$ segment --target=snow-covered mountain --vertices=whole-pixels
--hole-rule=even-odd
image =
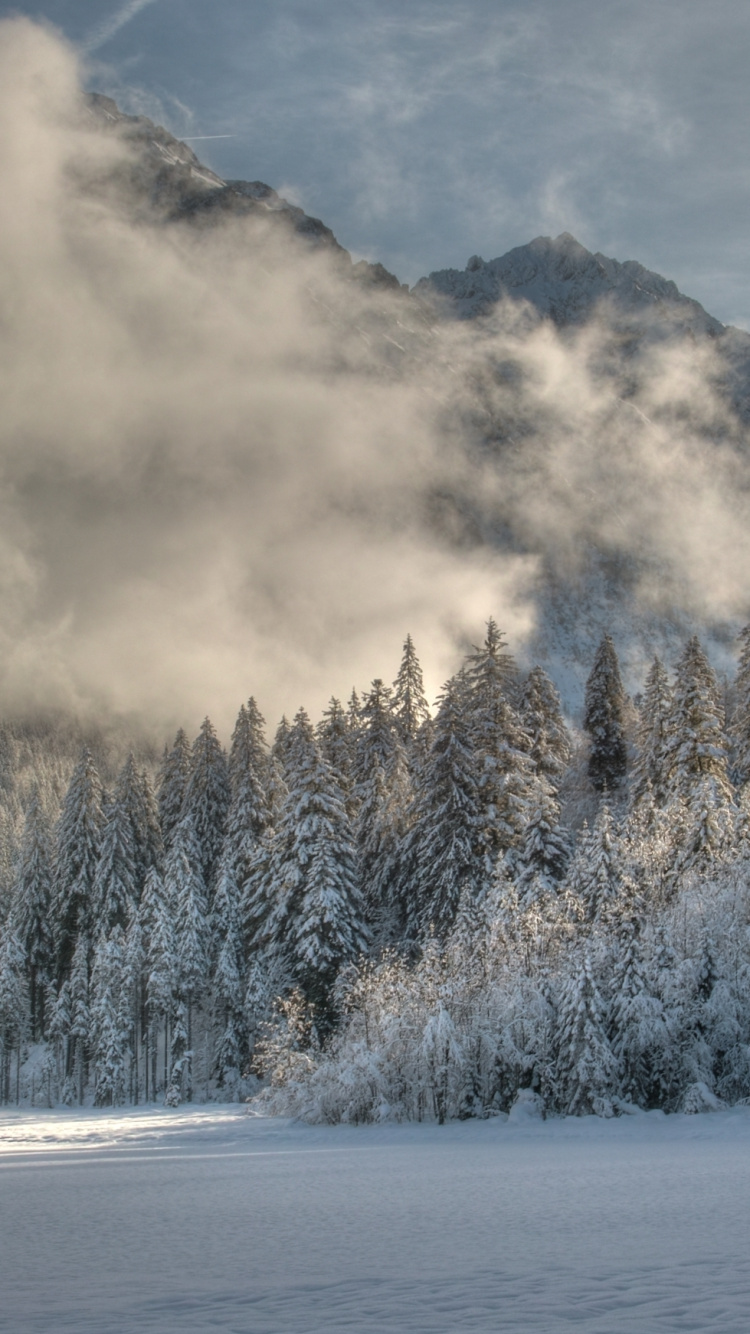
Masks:
[[[720,322],[694,300],[680,292],[675,283],[632,260],[622,262],[588,250],[567,232],[555,238],[539,237],[490,261],[471,256],[464,270],[442,269],[420,279],[410,292],[433,318],[474,320],[491,315],[500,301],[523,303],[542,320],[549,319],[559,328],[584,325],[597,314],[622,335],[620,348],[625,358],[644,342],[690,338],[712,340],[725,364],[727,387],[740,414],[750,417],[750,334]],[[352,262],[349,254],[323,221],[304,212],[263,181],[224,180],[202,164],[190,147],[147,118],[125,115],[111,98],[94,93],[88,99],[89,112],[102,127],[116,128],[137,151],[139,170],[128,179],[129,190],[163,220],[187,220],[198,226],[219,224],[224,218],[263,217],[289,230],[296,236],[341,258],[342,270],[367,286],[407,291],[380,263]]]
[[[599,303],[611,299],[619,312],[638,318],[657,316],[676,331],[714,337],[722,335],[725,326],[708,314],[699,303],[680,293],[675,283],[631,260],[623,263],[588,250],[567,232],[555,238],[539,237],[488,262],[477,256],[470,258],[464,271],[450,269],[434,272],[419,281],[414,291],[425,296],[434,293],[446,298],[445,309],[465,320],[487,314],[500,299],[528,300],[542,316],[550,317],[557,325],[580,323],[590,318]]]
[[[662,529],[676,523],[697,526],[688,509],[668,515],[666,493],[681,470],[672,457],[668,471],[639,472],[640,462],[662,448],[667,459],[689,430],[699,447],[728,444],[744,478],[746,425],[750,418],[750,334],[722,324],[672,282],[633,260],[622,262],[587,250],[566,232],[556,238],[540,237],[488,262],[474,255],[463,270],[433,271],[410,291],[379,264],[355,263],[330,229],[260,181],[223,180],[203,165],[189,147],[147,119],[123,115],[111,99],[92,94],[88,111],[102,128],[116,128],[135,150],[135,164],[126,169],[129,205],[157,221],[206,228],[260,216],[333,259],[343,277],[354,280],[361,294],[348,313],[346,293],[326,315],[350,332],[352,346],[362,337],[384,377],[432,376],[447,404],[452,432],[491,459],[503,484],[486,504],[480,493],[432,495],[426,478],[428,507],[446,536],[464,546],[488,544],[538,559],[536,642],[529,647],[552,667],[567,699],[574,703],[603,627],[613,630],[633,684],[641,678],[645,661],[657,650],[670,659],[686,636],[697,629],[713,646],[719,659],[726,654],[738,627],[737,619],[683,595],[674,555],[683,540],[662,542]],[[557,331],[563,349],[591,328],[596,333],[569,371],[582,374],[593,405],[582,416],[568,394],[565,420],[559,413],[560,392],[538,391],[536,369],[514,347],[491,339],[509,311],[522,312],[526,332]],[[654,395],[655,364],[673,352],[683,356],[682,371]],[[640,499],[662,488],[664,510],[640,524]],[[361,298],[362,289],[394,294],[395,301],[373,301],[370,318]],[[698,374],[707,388],[705,413],[694,390]],[[695,469],[690,506],[702,483]],[[548,520],[539,497],[550,490]]]
[[[93,92],[88,96],[88,112],[100,127],[116,129],[136,152],[137,170],[128,175],[127,184],[131,198],[165,221],[187,220],[198,226],[219,223],[225,218],[260,217],[270,220],[311,244],[338,255],[354,279],[367,285],[392,289],[400,287],[398,279],[379,264],[352,263],[348,252],[340,245],[330,228],[281,196],[270,186],[261,181],[224,180],[202,164],[189,146],[146,117],[125,115],[111,98]]]
[[[450,269],[436,271],[419,280],[413,291],[449,318],[473,320],[489,316],[500,302],[524,302],[542,319],[549,319],[559,328],[582,326],[597,316],[621,335],[622,356],[627,357],[645,344],[679,339],[712,340],[724,365],[726,388],[740,416],[750,420],[750,334],[711,317],[697,301],[681,293],[674,282],[632,260],[623,262],[588,250],[567,232],[555,238],[539,237],[487,262],[477,255],[470,258],[464,270]]]

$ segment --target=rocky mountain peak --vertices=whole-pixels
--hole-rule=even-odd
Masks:
[[[588,321],[605,300],[619,315],[645,319],[655,315],[660,322],[667,321],[675,334],[693,333],[715,337],[724,333],[724,326],[708,314],[699,303],[683,295],[674,283],[634,261],[621,262],[585,248],[567,231],[554,238],[541,236],[488,262],[474,255],[464,270],[448,269],[434,272],[419,281],[414,290],[421,297],[438,301],[443,312],[465,320],[488,315],[500,300],[526,301],[543,317],[550,318],[560,326]]]

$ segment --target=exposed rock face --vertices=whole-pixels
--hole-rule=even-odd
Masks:
[[[189,146],[149,119],[123,114],[111,98],[95,93],[88,97],[88,110],[103,129],[116,128],[137,151],[136,165],[128,176],[128,188],[141,204],[165,221],[189,220],[197,225],[210,225],[228,217],[263,217],[287,228],[304,241],[327,249],[339,256],[354,280],[371,287],[400,288],[399,280],[380,264],[369,264],[364,260],[352,266],[350,254],[339,243],[330,228],[281,196],[270,186],[260,181],[224,180],[202,164]]]

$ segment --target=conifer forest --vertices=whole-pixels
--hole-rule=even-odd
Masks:
[[[0,953],[0,1100],[37,1106],[258,1099],[267,1110],[324,1122],[485,1117],[521,1101],[550,1114],[622,1114],[634,1107],[694,1111],[750,1099],[750,630],[743,631],[735,680],[718,680],[697,637],[688,641],[672,673],[657,658],[633,699],[624,691],[614,642],[605,634],[590,666],[580,730],[565,721],[556,687],[540,666],[521,674],[493,620],[481,646],[471,651],[430,712],[413,642],[407,637],[396,681],[330,704],[317,724],[302,709],[269,740],[254,699],[241,707],[227,754],[207,717],[193,743],[181,729],[158,763],[130,753],[117,771],[90,745],[74,757],[71,733],[6,722],[0,737],[3,848]]]

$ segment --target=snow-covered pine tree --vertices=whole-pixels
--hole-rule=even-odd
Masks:
[[[274,904],[264,930],[269,947],[288,956],[301,983],[324,1017],[328,1007],[331,987],[339,967],[357,957],[368,943],[362,899],[356,875],[352,834],[341,793],[319,751],[307,713],[300,709],[289,734],[287,765],[288,796],[282,809],[270,864],[267,897]]]
[[[233,1092],[239,1079],[244,1047],[244,966],[241,921],[241,898],[232,870],[231,860],[224,854],[217,879],[210,923],[210,948],[212,959],[211,992],[213,1020],[218,1033],[214,1057],[214,1066],[221,1086]]]
[[[140,899],[148,870],[152,867],[162,868],[164,849],[160,826],[158,806],[151,782],[146,772],[138,769],[132,753],[127,759],[118,778],[118,784],[121,794],[120,798],[127,812],[132,831],[136,898]]]
[[[116,924],[124,930],[139,897],[136,881],[136,850],[130,806],[134,770],[127,764],[119,774],[112,797],[108,805],[102,832],[94,882],[94,898],[92,918],[92,932],[95,938],[107,938]]]
[[[227,930],[221,939],[212,982],[213,1006],[218,1028],[214,1059],[214,1063],[219,1085],[231,1095],[235,1094],[243,1063],[243,1054],[247,1045],[244,1031],[243,982],[241,967],[241,946],[238,928]]]
[[[356,689],[353,687],[347,705],[347,720],[352,738],[353,744],[355,748],[361,724],[361,701]]]
[[[431,740],[431,716],[424,690],[422,670],[411,637],[408,633],[404,644],[400,667],[393,686],[392,711],[406,755],[410,770],[413,774],[423,760]]]
[[[497,857],[518,843],[528,815],[528,794],[531,772],[529,755],[530,741],[509,698],[509,690],[514,678],[515,666],[496,623],[490,618],[483,646],[469,654],[461,677],[466,693],[466,718],[477,763],[478,794],[481,810],[480,827],[485,857],[485,882],[489,885]]]
[[[57,853],[52,911],[57,951],[58,977],[63,978],[71,970],[76,941],[85,936],[93,929],[94,882],[99,859],[102,823],[102,785],[90,751],[84,749],[65,796],[57,832]]]
[[[689,801],[694,790],[706,778],[710,779],[718,796],[726,803],[731,802],[733,795],[728,773],[728,744],[724,725],[723,708],[716,676],[697,637],[692,637],[687,643],[677,666],[674,688],[674,701],[669,730],[670,738],[667,750],[667,777],[670,793]]]
[[[581,832],[569,873],[567,887],[572,896],[581,903],[585,920],[592,923],[603,916],[611,916],[622,890],[622,861],[619,838],[608,803],[602,801],[594,824],[590,831],[585,825]]]
[[[54,1077],[57,1092],[63,1102],[69,1105],[72,1100],[70,1093],[71,1085],[66,1079],[66,1071],[68,1066],[70,1039],[70,989],[69,980],[65,980],[58,992],[53,981],[49,985],[45,996],[46,1036],[51,1048],[52,1058],[47,1070],[48,1080],[47,1090],[50,1107],[54,1102],[52,1087]]]
[[[206,888],[202,873],[202,856],[188,807],[174,833],[165,866],[165,898],[174,905],[176,976],[177,994],[186,1011],[187,1048],[184,1087],[189,1100],[192,1096],[192,1073],[191,1060],[193,1007],[203,997],[208,979],[208,932]]]
[[[29,1015],[29,1001],[25,970],[25,956],[20,942],[12,931],[6,929],[0,942],[0,1086],[3,1102],[8,1103],[11,1098],[11,1066],[14,1052],[16,1057],[16,1102],[19,1098],[20,1073],[22,1046],[28,1035]]]
[[[563,718],[559,694],[552,681],[540,666],[534,666],[523,684],[520,700],[519,713],[521,724],[530,744],[529,754],[534,772],[555,786],[559,785],[570,758],[571,747],[569,734]]]
[[[229,761],[229,774],[231,797],[227,818],[225,838],[221,856],[222,871],[227,867],[238,892],[242,890],[247,880],[259,846],[272,822],[272,814],[267,792],[270,760],[263,733],[264,721],[252,696],[246,705],[241,707],[233,735]]]
[[[677,848],[681,846],[685,814],[684,808],[673,803],[670,807],[656,806],[648,784],[638,802],[631,809],[623,828],[621,843],[623,874],[635,884],[644,903],[652,907],[669,897],[674,878]]]
[[[372,681],[371,689],[365,696],[360,709],[360,723],[355,754],[355,780],[358,786],[366,782],[370,764],[376,756],[385,774],[389,775],[393,765],[403,761],[403,750],[397,725],[393,715],[393,699],[391,690],[379,679]]]
[[[398,867],[398,851],[405,828],[406,813],[411,799],[411,791],[404,747],[392,710],[392,696],[381,680],[375,680],[363,702],[355,765],[355,790],[358,812],[355,828],[359,882],[365,897],[368,919],[380,925],[392,916],[394,882]]]
[[[698,861],[711,860],[732,854],[735,841],[736,811],[726,800],[724,793],[711,776],[706,776],[696,784],[684,809],[679,851],[674,864],[676,879]]]
[[[268,811],[267,786],[269,775],[270,752],[265,737],[265,721],[253,696],[241,707],[232,737],[228,766],[228,771],[231,795],[233,799],[250,784],[257,799],[257,811],[254,806],[249,814],[257,837],[261,836],[268,823]]]
[[[171,842],[173,832],[181,818],[185,794],[191,770],[191,753],[189,741],[184,730],[179,728],[171,750],[165,749],[157,780],[159,821],[164,845],[167,849]]]
[[[666,1073],[670,1060],[671,1037],[664,1006],[660,997],[654,993],[643,951],[643,923],[636,915],[621,922],[612,982],[612,994],[609,1007],[608,1027],[611,1047],[618,1063],[618,1079],[621,1095],[629,1101],[644,1107],[658,1106],[663,1103],[668,1081]]]
[[[667,754],[669,749],[673,710],[673,699],[668,676],[660,660],[656,656],[647,676],[636,731],[637,753],[633,768],[631,786],[631,800],[633,805],[641,803],[649,793],[655,805],[661,807],[666,803],[668,792]]]
[[[590,737],[591,746],[587,771],[592,784],[598,791],[614,792],[622,783],[627,769],[627,749],[625,733],[625,696],[617,655],[610,634],[605,634],[600,642],[586,686],[583,727]]]
[[[148,1021],[148,1041],[151,1064],[151,1086],[154,1097],[158,1087],[159,1036],[163,1033],[163,1084],[165,1092],[169,1082],[170,1023],[176,1004],[178,966],[173,919],[175,906],[167,899],[164,882],[153,867],[148,874],[140,908],[147,941],[145,966],[146,976],[145,993]]]
[[[740,787],[746,784],[750,778],[750,624],[740,632],[739,641],[741,646],[734,691],[734,703],[729,732],[732,748],[732,766],[735,780]]]
[[[190,1101],[191,1093],[191,1075],[190,1068],[192,1057],[190,1042],[187,1008],[184,1002],[180,1001],[177,1005],[171,1032],[171,1046],[169,1060],[170,1067],[169,1080],[165,1092],[165,1105],[173,1107],[178,1105],[186,1095]]]
[[[519,846],[508,854],[510,870],[522,902],[533,885],[546,894],[555,893],[564,877],[572,852],[572,841],[568,830],[560,825],[560,805],[550,781],[540,774],[529,789],[528,819]]]
[[[335,782],[343,793],[348,814],[351,820],[355,820],[358,805],[354,787],[355,739],[352,733],[347,713],[338,699],[332,697],[316,730],[317,741],[322,755],[329,765]]]
[[[90,944],[87,936],[82,932],[76,939],[68,982],[68,996],[67,1003],[69,1018],[67,1041],[67,1066],[65,1074],[70,1093],[82,1106],[88,1070],[88,1057],[91,1028],[89,974],[89,956]]]
[[[684,868],[703,856],[713,857],[730,843],[734,816],[733,791],[728,772],[728,743],[724,726],[723,709],[717,680],[697,636],[689,640],[678,664],[674,688],[674,700],[666,762],[670,799],[684,804],[686,813],[681,862]]]
[[[146,1054],[144,1075],[145,1097],[148,1102],[149,1090],[148,1045],[145,1012],[145,941],[139,913],[135,910],[131,913],[123,943],[123,960],[120,1017],[120,1028],[126,1033],[129,1045],[129,1099],[136,1104],[139,1102],[141,1069],[140,1054],[144,1037],[146,1041]]]
[[[245,957],[252,968],[269,945],[268,921],[276,906],[276,883],[274,877],[274,863],[281,843],[275,829],[269,828],[256,849],[241,893],[240,914]],[[283,790],[285,795],[276,814],[276,824],[280,822],[284,804],[288,797],[288,791],[284,783]]]
[[[466,712],[467,689],[462,677],[454,677],[446,683],[440,698],[433,739],[412,806],[409,831],[404,840],[399,876],[399,891],[407,935],[413,941],[426,938],[431,927],[440,935],[446,935],[453,924],[463,893],[475,897],[481,892],[484,881],[484,845],[477,758]]]
[[[19,941],[25,957],[29,980],[30,1030],[32,1040],[38,1040],[45,1028],[44,1004],[46,989],[54,974],[54,943],[50,922],[50,909],[52,889],[51,836],[48,822],[36,790],[27,811],[10,917],[10,926]]]
[[[125,1102],[129,1053],[129,1035],[123,1015],[123,933],[120,924],[115,924],[109,937],[101,936],[95,948],[91,979],[90,1030],[91,1055],[94,1072],[96,1106],[118,1106]]]
[[[440,1125],[444,1124],[452,1103],[456,1105],[455,1087],[458,1083],[464,1054],[457,1029],[449,1011],[441,1000],[428,1018],[422,1038],[421,1051],[425,1066],[427,1088],[431,1097],[432,1109]]]
[[[288,758],[289,741],[291,728],[286,715],[282,715],[275,734],[271,752],[272,759],[276,763],[282,780],[286,783],[286,773]]]
[[[185,792],[183,811],[189,816],[200,853],[200,869],[209,899],[213,891],[213,882],[223,844],[230,801],[230,790],[227,758],[220,744],[210,719],[205,718],[191,751],[191,769]]]
[[[611,1098],[616,1093],[617,1061],[607,1038],[605,1007],[596,984],[591,959],[588,952],[583,952],[572,968],[563,986],[558,1002],[556,1079],[561,1110],[568,1115],[611,1114]]]

